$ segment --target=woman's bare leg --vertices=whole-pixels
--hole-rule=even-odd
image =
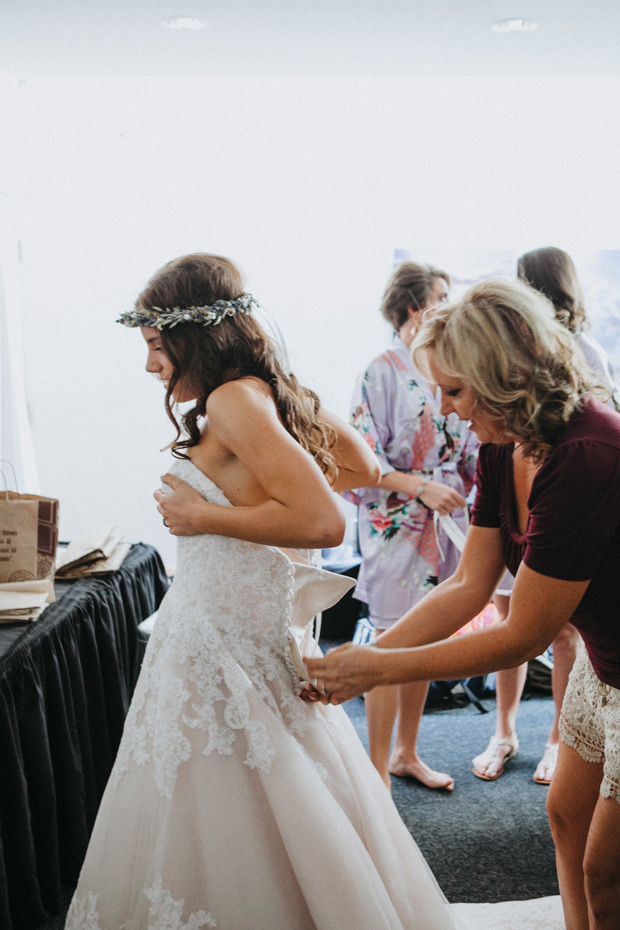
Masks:
[[[603,772],[603,764],[585,762],[575,750],[560,742],[557,765],[547,801],[547,811],[555,846],[557,871],[567,930],[595,930],[589,922],[584,873],[584,861],[589,832],[593,816],[599,797],[599,790]],[[620,823],[616,834],[620,838]]]
[[[391,782],[389,768],[389,761],[392,736],[397,710],[397,699],[396,688],[392,686],[374,688],[365,695],[365,709],[367,722],[369,742],[369,754],[372,762],[391,793]],[[377,636],[385,630],[377,627]]]
[[[581,640],[580,634],[571,623],[567,623],[555,638],[552,645],[553,649],[552,689],[555,708],[554,718],[548,737],[545,751],[536,769],[533,777],[535,781],[544,784],[550,783],[555,767],[559,741],[559,723],[561,708],[570,672],[574,663]]]
[[[370,758],[389,790],[391,791],[391,782],[389,770],[389,763],[392,735],[397,709],[397,688],[392,686],[374,688],[365,695],[365,707],[368,730]]]
[[[616,798],[598,798],[587,840],[584,864],[586,894],[590,924],[590,930],[616,930],[620,921],[620,804]]]
[[[430,788],[453,790],[455,781],[449,774],[433,770],[420,759],[417,750],[417,742],[419,727],[424,708],[429,686],[428,682],[416,682],[397,686],[397,729],[394,747],[389,762],[389,770],[394,776],[414,778]]]
[[[515,668],[502,670],[496,673],[497,712],[495,732],[486,750],[472,760],[473,772],[485,780],[493,780],[501,774],[506,758],[515,752],[518,745],[516,730],[516,721],[519,705],[527,675],[527,662]],[[501,622],[505,619],[509,611],[510,598],[503,595],[496,595],[494,600]]]

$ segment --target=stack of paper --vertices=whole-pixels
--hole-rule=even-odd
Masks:
[[[113,528],[71,542],[64,551],[58,550],[56,565],[56,577],[62,579],[71,579],[96,575],[106,575],[119,569],[132,544],[122,541],[122,536]]]
[[[48,579],[19,582],[9,582],[0,584],[0,622],[23,622],[36,620],[49,601],[54,601],[53,588]]]

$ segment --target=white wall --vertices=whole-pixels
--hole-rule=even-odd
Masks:
[[[61,538],[76,537],[94,526],[115,522],[132,539],[155,543],[169,562],[175,551],[150,498],[168,458],[158,451],[173,435],[163,411],[161,387],[144,373],[140,334],[113,324],[117,314],[130,306],[149,275],[166,260],[192,250],[216,251],[239,261],[249,288],[278,320],[287,338],[294,369],[334,409],[345,416],[355,374],[389,337],[376,311],[396,248],[510,247],[521,250],[551,243],[566,248],[618,248],[620,205],[617,165],[620,119],[620,82],[266,78],[169,80],[141,79],[47,80],[0,84],[5,149],[0,186],[18,194],[29,403],[42,490],[61,499]]]

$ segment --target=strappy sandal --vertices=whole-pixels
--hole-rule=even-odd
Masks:
[[[546,785],[550,785],[557,761],[559,744],[552,744],[546,743],[543,755],[538,764],[533,776],[533,781],[538,784]],[[541,769],[548,769],[552,766],[551,776],[547,777],[542,777],[537,774]]]
[[[500,768],[496,773],[490,775],[478,770],[472,765],[472,771],[474,775],[482,780],[492,781],[500,777],[504,772],[504,764],[516,755],[519,746],[518,739],[515,737],[513,741],[505,739],[501,740],[492,735],[486,750],[480,756],[486,756],[489,763],[498,755],[497,750],[501,747],[508,747],[509,751],[504,757]]]

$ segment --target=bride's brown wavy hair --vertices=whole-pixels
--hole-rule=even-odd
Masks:
[[[248,376],[260,378],[270,386],[278,412],[286,430],[316,461],[331,484],[338,473],[331,450],[336,442],[336,431],[319,417],[320,398],[311,390],[300,384],[292,373],[284,371],[278,359],[276,347],[253,316],[237,313],[214,325],[185,322],[161,330],[162,345],[174,369],[166,390],[165,405],[167,413],[178,433],[171,444],[172,454],[178,458],[188,458],[183,450],[196,446],[201,438],[199,420],[205,416],[208,396],[221,384]],[[136,301],[136,309],[209,306],[219,300],[234,300],[244,291],[240,272],[229,259],[205,253],[195,253],[172,260],[155,273]],[[177,419],[173,391],[180,382],[195,395],[195,405]]]

